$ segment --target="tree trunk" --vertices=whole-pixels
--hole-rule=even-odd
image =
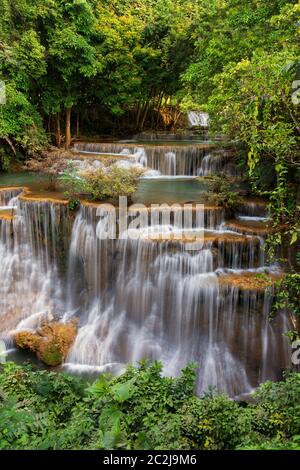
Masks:
[[[176,111],[175,112],[174,118],[174,122],[173,126],[175,131],[176,131],[177,124],[179,120],[179,119],[181,116],[181,112],[182,111],[178,110]]]
[[[80,128],[80,120],[79,111],[77,111],[76,118],[76,138],[79,138]]]
[[[142,108],[141,102],[140,104],[139,102],[137,108],[136,123],[136,128],[137,130],[139,126],[140,116]]]
[[[60,118],[60,114],[59,111],[56,115],[56,144],[59,149],[61,145],[61,133]]]
[[[67,108],[66,109],[66,121],[65,140],[65,148],[68,150],[70,146],[71,142],[71,107]]]
[[[143,131],[146,119],[148,114],[150,103],[151,102],[147,102],[145,108],[145,109],[142,120],[140,126],[140,131]]]
[[[14,155],[16,156],[16,150],[11,140],[7,137],[5,137],[4,140],[9,146],[11,149]]]

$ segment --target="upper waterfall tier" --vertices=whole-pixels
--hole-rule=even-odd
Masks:
[[[117,156],[141,165],[157,172],[157,174],[172,176],[205,176],[223,171],[228,174],[232,175],[236,175],[237,170],[230,162],[230,156],[226,152],[213,150],[211,146],[207,145],[192,144],[188,145],[148,145],[138,146],[133,144],[115,143],[102,143],[78,142],[74,144],[74,151],[91,155],[110,155]]]

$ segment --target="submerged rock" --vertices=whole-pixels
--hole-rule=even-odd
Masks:
[[[75,339],[77,331],[77,324],[73,322],[66,324],[55,322],[44,325],[35,332],[31,332],[27,331],[19,332],[14,335],[14,340],[17,346],[22,349],[28,349],[36,353],[39,359],[47,365],[50,366],[58,366],[63,362],[67,354]]]

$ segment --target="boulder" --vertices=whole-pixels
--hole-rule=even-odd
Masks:
[[[25,331],[16,333],[14,336],[14,340],[17,346],[22,349],[28,349],[36,353],[40,360],[49,366],[58,366],[63,362],[67,355],[69,350],[73,343],[77,333],[77,322],[71,322],[66,324],[57,322],[52,323],[46,324],[39,328],[38,328],[36,332],[31,332]]]

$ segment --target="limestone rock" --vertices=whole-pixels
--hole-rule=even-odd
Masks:
[[[63,362],[67,354],[75,339],[77,331],[77,326],[76,322],[72,322],[65,324],[57,322],[46,324],[39,328],[35,333],[26,331],[17,333],[14,335],[14,339],[17,346],[22,349],[28,349],[36,353],[39,358],[48,366],[58,366]]]

